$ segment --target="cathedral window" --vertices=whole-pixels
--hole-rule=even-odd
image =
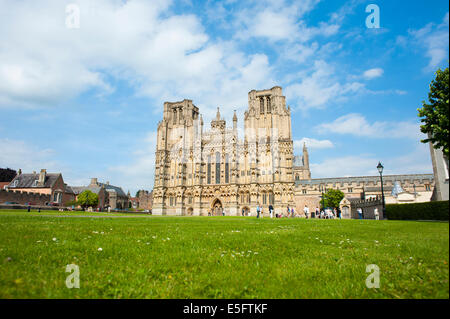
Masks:
[[[215,166],[216,164],[215,175],[215,180],[216,184],[220,184],[220,153],[218,152],[216,152],[216,161]]]
[[[261,201],[263,201],[263,205],[266,205],[267,203],[267,194],[265,193],[263,193],[262,198],[263,196],[263,200]]]
[[[227,155],[226,154],[225,170],[225,183],[229,183],[229,156]]]
[[[271,107],[272,109],[271,104],[271,100],[269,96],[267,99],[267,113],[271,113]]]
[[[262,96],[260,99],[260,112],[261,114],[264,113],[264,99]]]
[[[177,120],[177,112],[175,108],[173,111],[173,124],[176,124]]]
[[[211,184],[211,156],[208,156],[208,160],[207,173],[207,184]]]
[[[274,198],[273,193],[269,193],[269,204],[272,204],[273,206],[274,202]]]

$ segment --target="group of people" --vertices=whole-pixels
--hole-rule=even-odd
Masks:
[[[268,208],[269,217],[272,218],[295,217],[299,217],[295,212],[294,208],[292,207],[287,206],[286,213],[284,214],[280,213],[274,213],[274,209],[272,205],[269,205]],[[263,218],[264,216],[264,210],[262,205],[258,203],[257,207],[256,208],[256,217],[259,218]],[[242,210],[242,215],[243,217],[245,213],[244,210]]]
[[[337,218],[342,219],[342,214],[340,209],[334,208],[333,210],[329,209],[325,210],[323,209],[321,210],[320,211],[318,207],[314,208],[316,209],[310,213],[309,208],[306,204],[304,210],[304,214],[306,219],[312,218],[325,219],[333,219]]]

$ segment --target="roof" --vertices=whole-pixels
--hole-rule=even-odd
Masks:
[[[74,194],[78,195],[83,192],[83,191],[88,190],[92,191],[94,193],[99,194],[100,191],[102,187],[108,192],[110,193],[114,193],[115,192],[120,197],[128,197],[120,187],[102,183],[98,183],[97,185],[93,185],[91,184],[87,186],[71,186],[71,190],[72,189]]]
[[[128,197],[124,192],[121,187],[110,185],[111,184],[97,183],[101,186],[105,187],[106,191],[111,192],[116,192],[118,196],[123,197]]]
[[[82,193],[83,191],[88,190],[89,190],[96,194],[99,194],[101,187],[99,186],[94,186],[91,185],[87,186],[70,186],[70,187],[75,195],[78,195]]]
[[[22,174],[18,175],[9,183],[8,188],[52,188],[60,175],[61,177],[61,173],[46,173],[45,181],[43,186],[33,186],[34,182],[39,179],[39,173],[32,173],[28,174]],[[15,181],[17,181],[17,185],[14,186]]]
[[[9,185],[10,182],[0,182],[0,189],[4,189],[5,186]]]

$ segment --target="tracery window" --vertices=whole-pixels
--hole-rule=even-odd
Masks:
[[[207,172],[207,184],[211,184],[211,156],[208,156]]]
[[[225,183],[229,183],[229,155],[226,155],[225,168]]]
[[[216,163],[215,178],[216,184],[220,184],[220,153],[218,152],[216,152]]]

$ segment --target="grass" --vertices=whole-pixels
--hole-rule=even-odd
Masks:
[[[49,212],[35,213],[12,211],[0,211],[0,298],[444,298],[449,299],[449,224],[445,222],[347,220],[259,219],[248,217],[163,217],[122,214]],[[66,264],[78,264],[80,271],[80,289],[66,289]],[[380,268],[380,289],[368,289],[365,284],[368,274],[365,267],[374,263]],[[101,216],[105,218],[88,217],[81,218],[80,215]],[[119,218],[107,216],[128,216]]]

